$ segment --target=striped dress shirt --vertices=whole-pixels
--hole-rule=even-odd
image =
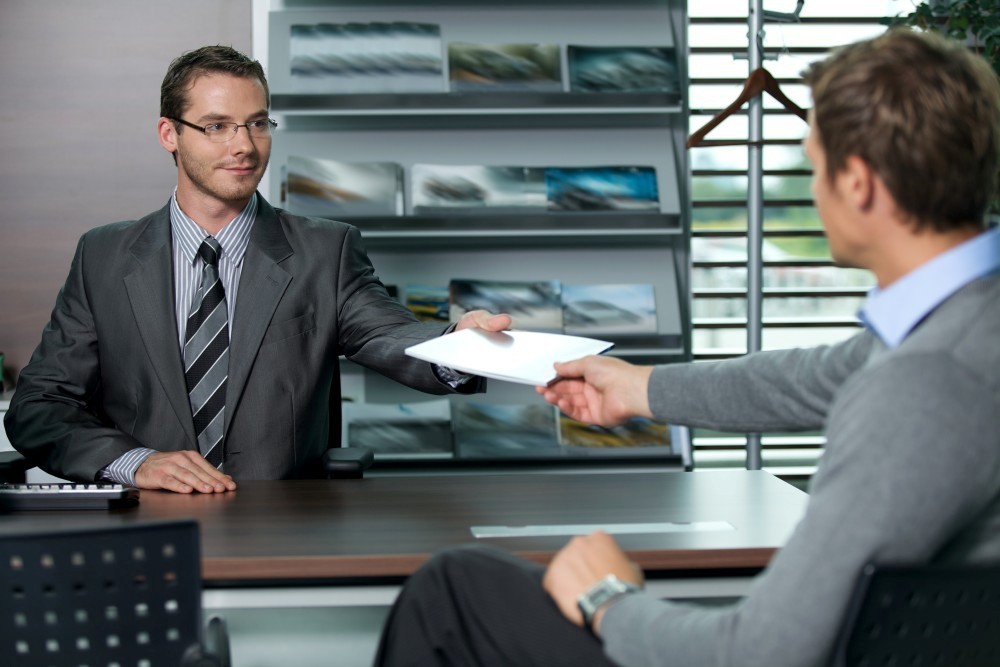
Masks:
[[[186,323],[201,280],[203,263],[197,252],[203,240],[209,235],[182,211],[176,200],[176,189],[170,203],[174,289],[178,344],[183,358]],[[215,237],[222,249],[219,260],[219,271],[225,292],[231,336],[237,294],[245,253],[258,208],[257,197],[253,196],[240,214],[226,225]],[[137,469],[155,450],[143,447],[139,447],[127,452],[103,469],[99,475],[100,480],[135,485],[134,475]]]

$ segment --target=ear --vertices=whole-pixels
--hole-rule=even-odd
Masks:
[[[878,176],[867,162],[859,156],[853,155],[846,159],[844,168],[838,173],[837,180],[841,195],[853,204],[858,211],[868,211],[874,206]]]
[[[161,145],[164,149],[171,153],[175,153],[177,149],[177,132],[172,121],[162,116],[158,121],[157,130],[158,138]]]

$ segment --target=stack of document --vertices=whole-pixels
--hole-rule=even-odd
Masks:
[[[573,360],[584,356],[602,353],[614,346],[611,342],[584,337],[526,331],[489,332],[477,329],[466,329],[429,340],[405,349],[407,355],[445,367],[471,374],[510,382],[541,386],[548,385],[558,377],[553,367],[553,363]]]

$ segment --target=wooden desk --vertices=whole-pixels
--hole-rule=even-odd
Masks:
[[[403,580],[431,554],[450,545],[474,541],[471,526],[664,523],[705,522],[711,530],[618,535],[619,542],[647,572],[647,589],[663,597],[726,597],[743,595],[751,580],[789,536],[806,505],[806,494],[766,473],[742,471],[679,472],[388,477],[335,481],[243,482],[235,493],[207,496],[143,491],[138,507],[116,511],[30,512],[8,514],[0,518],[0,533],[71,526],[121,524],[139,521],[195,518],[201,525],[204,591],[203,604],[207,611],[223,614],[229,625],[235,664],[294,664],[298,667],[329,665],[334,651],[339,667],[370,666],[383,622]],[[480,539],[543,563],[570,538],[559,536]]]
[[[450,545],[474,541],[471,526],[583,524],[667,523],[679,526],[676,532],[618,535],[618,540],[644,569],[664,574],[677,570],[705,572],[722,569],[762,569],[799,520],[807,495],[764,472],[704,471],[667,473],[547,474],[401,477],[332,481],[242,482],[237,492],[218,495],[185,495],[143,490],[138,507],[108,512],[35,512],[6,515],[2,530],[49,529],[61,525],[102,525],[193,517],[201,524],[204,580],[208,586],[317,583],[378,578],[403,578],[414,571],[429,555]],[[487,538],[477,540],[506,548],[539,562],[546,562],[569,538],[565,535]],[[722,523],[719,529],[685,530],[683,524],[705,525]]]

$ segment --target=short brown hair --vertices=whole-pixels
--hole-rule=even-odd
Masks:
[[[183,54],[172,61],[161,85],[160,116],[170,118],[181,118],[190,105],[185,94],[197,76],[209,73],[223,73],[246,78],[256,78],[263,86],[268,106],[270,101],[269,89],[263,68],[259,62],[230,47],[220,45],[216,46],[206,46]]]
[[[893,28],[878,37],[842,48],[827,59],[811,66],[804,74],[814,97],[814,125],[826,153],[826,167],[830,180],[843,169],[849,156],[860,156],[881,177],[900,208],[918,229],[928,227],[941,231],[970,226],[983,227],[998,184],[998,166],[1000,162],[1000,80],[984,60],[959,43],[932,33],[921,33],[905,28]]]

